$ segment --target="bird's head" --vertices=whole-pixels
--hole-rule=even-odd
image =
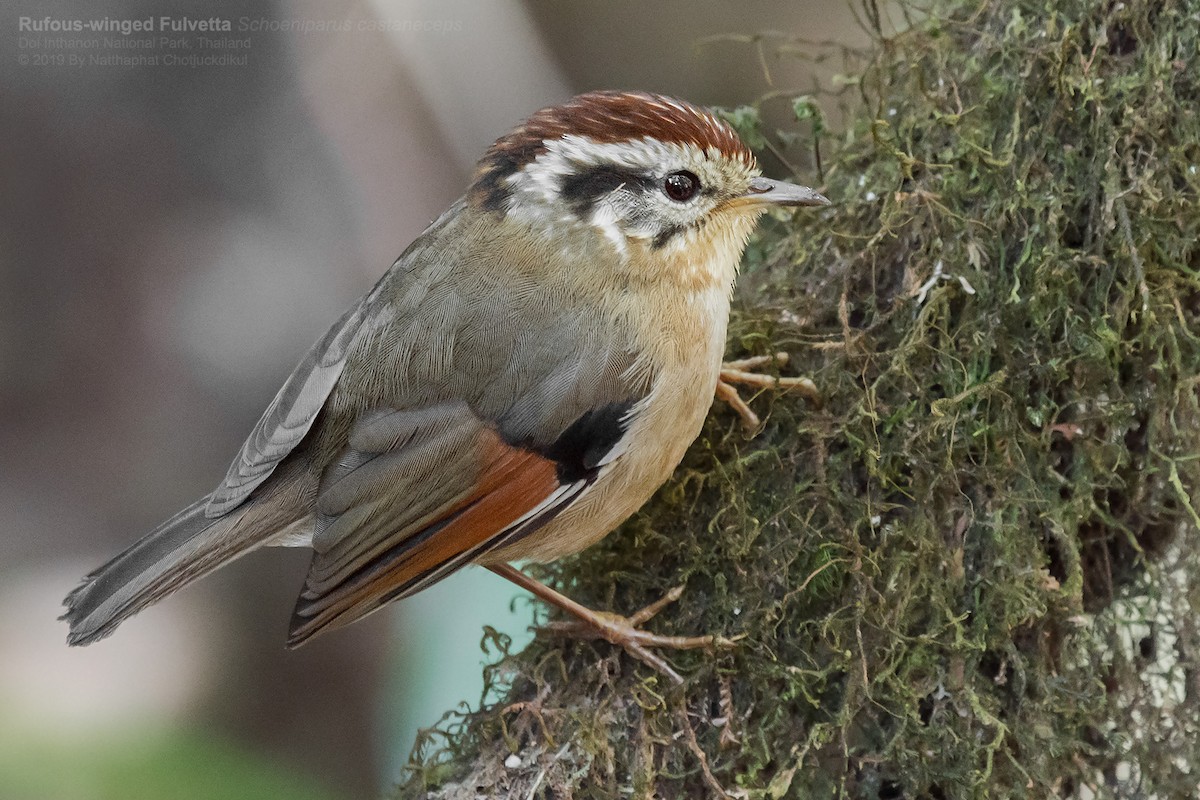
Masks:
[[[675,99],[652,94],[603,91],[579,95],[563,105],[543,109],[494,144],[480,160],[468,198],[472,206],[528,228],[531,234],[574,248],[589,242],[612,253],[627,270],[706,283],[731,281],[747,238],[758,216],[770,206],[824,205],[829,201],[811,189],[761,177],[754,155],[729,125],[709,111]]]

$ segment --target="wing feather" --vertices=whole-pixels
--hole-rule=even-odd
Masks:
[[[211,495],[203,513],[209,518],[220,517],[242,504],[256,488],[269,478],[279,464],[307,434],[341,376],[350,346],[362,325],[370,294],[351,308],[312,348],[282,386],[244,443],[221,484]]]
[[[395,411],[365,419],[349,436],[353,444],[389,447],[370,459],[356,450],[326,473],[317,499],[318,527],[313,543],[315,553],[306,584],[295,611],[289,644],[295,646],[325,629],[347,624],[398,598],[419,591],[487,551],[510,542],[540,526],[571,504],[595,480],[599,468],[582,468],[583,462],[563,461],[586,452],[590,465],[600,454],[581,444],[584,431],[602,418],[615,421],[620,417],[607,407],[599,414],[585,415],[581,424],[570,427],[562,445],[542,452],[505,441],[496,428],[477,417],[463,401],[452,401],[416,411]],[[611,448],[619,437],[609,434],[602,447]]]

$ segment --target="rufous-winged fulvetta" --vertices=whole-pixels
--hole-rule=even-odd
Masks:
[[[313,347],[270,403],[218,487],[85,578],[65,601],[70,644],[89,644],[111,633],[121,621],[227,562],[263,545],[304,545],[314,552],[287,643],[297,646],[319,632],[344,625],[432,584],[470,562],[482,564],[582,619],[597,633],[675,677],[650,647],[711,645],[713,637],[658,637],[636,629],[635,621],[587,610],[507,565],[514,560],[550,561],[598,541],[639,508],[670,475],[701,428],[715,393],[746,409],[722,377],[768,386],[774,379],[737,369],[721,372],[731,291],[744,246],[758,216],[768,207],[827,204],[814,190],[761,178],[754,156],[729,126],[706,110],[664,96],[596,91],[538,112],[486,151],[468,192],[413,242],[383,277]]]

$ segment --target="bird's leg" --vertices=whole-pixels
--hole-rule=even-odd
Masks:
[[[675,587],[660,599],[627,617],[607,612],[593,611],[509,565],[488,565],[488,569],[520,586],[545,601],[576,617],[577,621],[548,623],[543,629],[578,638],[601,638],[624,649],[633,656],[646,663],[678,684],[682,684],[683,680],[662,657],[652,652],[650,648],[693,649],[731,646],[735,641],[718,636],[702,636],[688,637],[655,635],[642,630],[638,627],[682,595],[683,587]]]
[[[760,424],[760,419],[740,396],[734,384],[739,384],[756,388],[776,388],[786,390],[796,389],[819,406],[823,400],[815,384],[809,378],[782,378],[753,371],[768,364],[785,365],[789,357],[786,353],[781,352],[771,355],[759,356],[723,363],[715,393],[717,398],[729,404],[742,418],[747,429],[756,429]]]

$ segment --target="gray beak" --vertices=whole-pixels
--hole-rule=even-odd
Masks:
[[[757,204],[783,206],[814,206],[831,205],[829,200],[811,188],[765,178],[759,176],[751,181],[744,199]]]

